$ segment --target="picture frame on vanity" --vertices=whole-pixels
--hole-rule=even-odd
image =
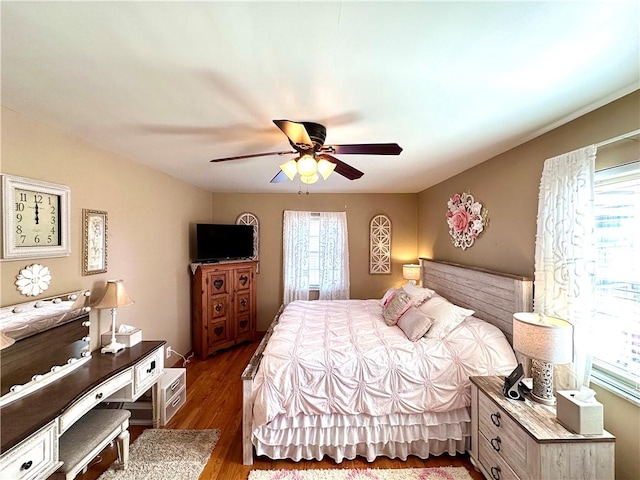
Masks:
[[[83,275],[87,275],[103,273],[107,273],[108,245],[107,237],[108,233],[108,216],[106,211],[87,209],[83,209]]]
[[[70,243],[70,190],[69,186],[34,179],[2,174],[2,259],[7,260],[45,258],[69,256],[71,252]]]

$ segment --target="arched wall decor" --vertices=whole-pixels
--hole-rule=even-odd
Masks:
[[[254,235],[253,239],[254,251],[254,255],[251,260],[259,261],[259,222],[258,218],[254,214],[246,212],[239,215],[236,220],[236,224],[250,225],[254,227]],[[259,262],[256,269],[256,273],[259,273]]]
[[[449,228],[449,233],[452,239],[454,246],[465,250],[473,245],[477,237],[481,234],[488,222],[488,211],[480,203],[476,202],[472,194],[468,191],[467,193],[455,194],[448,200],[446,217]]]
[[[385,215],[380,214],[373,217],[370,223],[370,274],[391,274],[391,236],[392,228],[390,219]]]

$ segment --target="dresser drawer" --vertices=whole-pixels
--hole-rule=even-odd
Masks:
[[[134,367],[134,372],[133,399],[135,400],[156,383],[156,381],[160,378],[164,371],[164,348],[160,348],[151,355],[139,362]]]
[[[106,399],[115,392],[130,384],[132,380],[131,369],[128,369],[113,377],[90,391],[70,407],[59,419],[59,433],[62,434],[76,422],[81,417],[95,406]]]
[[[479,448],[479,458],[481,463],[490,475],[489,479],[500,480],[520,480],[520,477],[512,470],[507,462],[491,445],[488,439],[481,434],[478,436]]]
[[[186,386],[186,368],[166,368],[163,375],[159,381],[161,405],[165,405],[171,402],[174,395]]]
[[[526,479],[526,464],[527,454],[526,445],[527,433],[522,430],[518,424],[514,421],[491,400],[481,393],[479,395],[479,411],[478,420],[480,436],[484,436],[488,443],[486,446],[495,452],[497,456],[508,459],[508,463],[518,476]],[[483,443],[479,440],[481,447]]]
[[[58,449],[57,442],[57,429],[54,421],[28,439],[2,455],[0,459],[0,478],[4,479],[19,480],[28,480],[40,478],[46,478],[58,469],[61,463],[58,460],[57,453]]]
[[[185,404],[186,400],[186,387],[183,387],[182,389],[176,392],[166,404],[162,406],[160,415],[161,417],[161,425],[165,426],[169,421],[181,407]]]

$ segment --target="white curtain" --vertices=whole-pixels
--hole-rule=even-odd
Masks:
[[[349,299],[349,269],[348,238],[346,212],[321,212],[320,217],[320,248],[319,263],[320,271],[319,300]]]
[[[319,299],[349,299],[349,266],[347,225],[345,212],[321,212],[319,216],[320,225],[319,260]],[[309,276],[309,237],[312,212],[285,211],[283,225],[283,254],[284,294],[283,303],[287,304],[294,300],[309,300]]]
[[[577,389],[588,386],[591,373],[591,359],[592,323],[594,316],[593,300],[595,288],[595,249],[593,204],[596,146],[590,146],[545,160],[540,184],[535,253],[534,312],[565,319],[574,325],[574,361],[572,365],[555,367],[556,389]]]

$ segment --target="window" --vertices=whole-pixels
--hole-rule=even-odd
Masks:
[[[597,256],[596,271],[596,321],[598,337],[593,355],[593,378],[597,383],[614,391],[635,403],[640,405],[640,231],[638,227],[640,220],[640,161],[596,172],[595,181],[595,220]]]

